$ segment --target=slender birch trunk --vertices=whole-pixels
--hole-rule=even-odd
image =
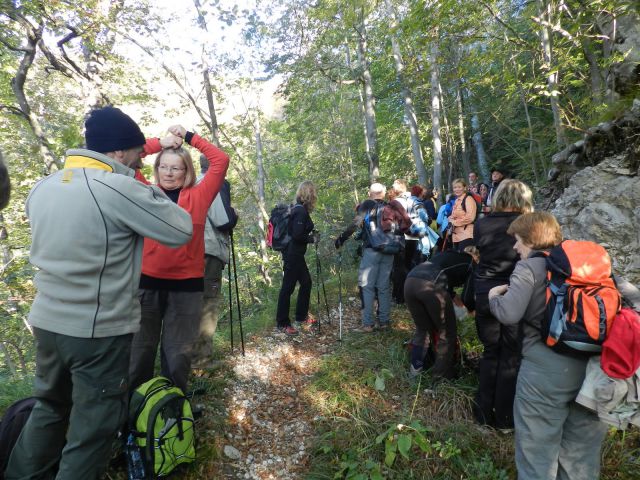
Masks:
[[[377,133],[375,109],[375,99],[373,91],[373,83],[367,55],[367,37],[363,11],[361,17],[360,23],[356,30],[358,31],[357,48],[357,55],[361,73],[361,79],[364,101],[364,111],[366,134],[367,154],[369,162],[369,169],[370,179],[372,183],[376,181],[380,174],[379,167],[379,158],[377,148]]]
[[[255,117],[254,124],[256,148],[257,180],[257,190],[259,202],[259,210],[257,213],[257,218],[260,235],[260,245],[261,259],[260,272],[266,284],[270,286],[272,282],[268,272],[267,266],[269,261],[265,236],[265,220],[260,210],[266,210],[265,191],[265,173],[263,159],[263,152],[259,111],[257,111]]]
[[[390,0],[386,0],[387,15],[391,20],[391,38],[392,50],[395,63],[396,75],[398,82],[401,86],[401,90],[404,104],[406,123],[409,130],[412,152],[419,182],[422,186],[427,184],[427,175],[422,152],[416,115],[414,106],[412,93],[408,86],[403,74],[404,66],[398,36],[395,30],[398,28],[398,21],[394,10]]]
[[[432,44],[430,53],[428,59],[431,71],[431,111],[432,125],[433,147],[434,165],[433,182],[434,188],[438,188],[443,193],[442,176],[442,147],[440,133],[440,121],[441,111],[440,113],[441,102],[439,94],[439,83],[437,65],[439,51],[437,39],[434,39]]]
[[[548,72],[547,77],[547,85],[551,108],[553,116],[556,133],[556,142],[559,147],[563,147],[567,145],[567,140],[564,129],[562,125],[562,117],[558,94],[558,73],[553,67],[553,56],[552,35],[549,27],[545,26],[541,26],[540,35],[542,51],[545,64],[545,68]],[[552,15],[552,4],[554,0],[537,0],[540,18],[544,19],[548,24],[552,24],[553,20]]]
[[[467,94],[469,101],[469,106],[472,112],[471,122],[472,132],[472,141],[476,151],[479,173],[484,182],[490,184],[489,160],[484,148],[481,130],[480,127],[479,115],[477,109],[471,100],[471,92],[467,90]]]

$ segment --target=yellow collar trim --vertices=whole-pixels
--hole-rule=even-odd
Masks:
[[[82,156],[70,156],[66,159],[64,167],[65,169],[74,168],[91,168],[103,170],[110,172],[114,171],[113,167],[99,160],[88,157]]]

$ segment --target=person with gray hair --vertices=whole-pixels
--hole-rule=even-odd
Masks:
[[[476,308],[475,320],[478,336],[484,347],[479,366],[479,384],[473,408],[475,418],[481,424],[503,429],[513,428],[513,406],[521,349],[518,326],[502,324],[494,317],[489,308],[488,293],[492,287],[507,283],[519,259],[517,252],[513,248],[515,240],[507,231],[512,222],[522,214],[533,212],[533,195],[529,187],[521,181],[513,179],[506,179],[501,182],[494,196],[493,209],[490,213],[476,222],[474,232],[474,242],[479,251],[480,261],[475,270],[475,282]]]
[[[380,223],[382,230],[386,232],[394,230],[400,235],[409,230],[411,222],[404,208],[398,202],[393,201],[388,204],[384,201],[386,189],[381,183],[373,183],[369,189],[369,198],[357,207],[357,212],[352,224],[335,240],[335,246],[338,250],[358,228],[362,229],[363,252],[358,274],[358,280],[362,301],[362,326],[355,331],[366,333],[373,332],[375,328],[373,313],[373,306],[377,293],[378,303],[378,318],[379,328],[383,330],[388,329],[390,325],[391,295],[390,286],[390,276],[393,263],[393,255],[377,251],[372,247],[369,226],[364,223],[366,215],[375,220],[377,214],[381,216]],[[376,220],[369,221],[375,224]]]

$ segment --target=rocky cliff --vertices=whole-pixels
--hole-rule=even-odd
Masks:
[[[543,208],[550,209],[559,220],[566,238],[592,240],[600,243],[607,248],[613,260],[615,271],[636,285],[640,285],[640,99],[636,99],[631,109],[618,119],[601,124],[588,130],[583,139],[571,145],[552,157],[553,167],[549,173],[549,186],[542,191],[545,198]]]

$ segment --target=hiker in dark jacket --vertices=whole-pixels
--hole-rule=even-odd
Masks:
[[[296,193],[295,204],[291,212],[288,226],[291,239],[283,253],[284,273],[281,289],[279,294],[276,317],[277,327],[280,331],[290,336],[297,335],[298,331],[291,325],[291,321],[289,317],[290,297],[295,288],[296,282],[300,284],[296,304],[295,319],[299,326],[306,324],[313,324],[316,320],[309,315],[309,305],[312,286],[312,280],[305,259],[305,254],[309,243],[317,242],[319,238],[309,214],[314,210],[317,200],[316,188],[310,180],[300,183]]]
[[[513,246],[516,240],[506,232],[510,224],[521,214],[533,211],[533,199],[531,190],[523,183],[517,180],[508,179],[502,182],[494,197],[493,212],[475,222],[474,242],[480,253],[480,260],[475,272],[476,315],[475,319],[478,336],[484,348],[479,365],[479,384],[473,409],[475,418],[479,423],[499,428],[513,428],[513,402],[520,359],[521,347],[517,325],[503,325],[492,315],[489,307],[488,292],[492,287],[507,283],[519,257]]]
[[[415,324],[415,331],[412,341],[410,377],[414,377],[420,374],[425,366],[424,361],[427,349],[430,344],[435,352],[435,360],[430,373],[433,377],[451,379],[455,374],[455,355],[457,335],[457,328],[453,302],[455,295],[454,288],[467,284],[472,281],[473,258],[470,254],[449,250],[438,255],[412,269],[407,276],[404,294],[407,305]]]
[[[493,198],[500,184],[507,176],[505,169],[501,167],[497,166],[492,169],[491,174],[491,184],[487,196],[485,204],[489,212],[493,204]]]

